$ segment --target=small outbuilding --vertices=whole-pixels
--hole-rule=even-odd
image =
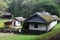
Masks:
[[[12,14],[8,12],[4,12],[1,17],[2,18],[7,19],[11,19],[13,15]]]
[[[37,12],[25,20],[25,21],[23,29],[31,30],[44,31],[48,32],[49,31],[57,24],[57,20],[55,19],[54,18],[54,17],[47,12]]]
[[[11,29],[15,29],[16,30],[14,31],[19,30],[19,32],[21,32],[22,26],[23,21],[27,18],[19,17],[15,17],[15,18],[6,22],[5,23],[6,26]]]
[[[12,25],[17,26],[19,26],[23,24],[24,20],[26,20],[26,18],[20,17],[15,17],[12,22]]]

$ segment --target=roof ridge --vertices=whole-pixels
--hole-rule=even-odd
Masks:
[[[48,14],[44,14],[47,12],[43,13],[38,13],[40,12],[36,13],[39,17],[41,17],[47,22],[49,22],[53,20],[53,19],[52,15]]]

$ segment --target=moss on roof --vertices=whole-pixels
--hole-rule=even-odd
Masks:
[[[41,17],[47,22],[50,22],[55,19],[52,17],[52,15],[44,13],[36,13],[37,15]]]
[[[41,18],[47,22],[45,23],[48,23],[54,20],[53,16],[51,15],[47,12],[38,12],[32,15],[27,19],[25,20],[27,20],[35,16],[36,15],[40,17]],[[37,21],[37,20],[36,19],[36,21]]]
[[[42,14],[44,15],[40,15],[40,17],[41,17],[47,22],[52,22],[50,21],[54,20],[52,16],[50,15]]]

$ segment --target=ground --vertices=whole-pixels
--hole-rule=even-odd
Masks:
[[[51,31],[46,33],[39,36],[40,37],[36,39],[41,40],[50,40],[51,38],[54,39],[52,38],[60,34],[60,23],[58,23]]]
[[[25,34],[20,34],[8,33],[0,33],[0,40],[49,40],[54,38],[52,37],[58,36],[56,35],[60,34],[60,23],[58,23],[51,31],[40,35],[25,35],[27,34],[23,35]],[[1,23],[3,21],[4,23],[4,20],[1,20]]]
[[[34,38],[35,38],[39,35],[25,35],[19,34],[7,33],[0,33],[0,40],[34,40]]]
[[[23,35],[25,34],[20,34],[8,33],[0,33],[0,40],[35,40],[33,39],[37,38],[38,35],[25,35],[27,34]],[[3,23],[9,20],[5,19],[0,19],[0,23]]]

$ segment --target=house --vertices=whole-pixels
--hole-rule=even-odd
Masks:
[[[23,24],[24,20],[26,20],[26,18],[20,17],[15,17],[12,22],[12,25],[19,26]]]
[[[2,18],[7,19],[11,19],[12,18],[12,14],[8,12],[4,12],[1,17]]]
[[[11,25],[15,27],[20,27],[21,26],[21,22],[22,22],[26,19],[22,17],[17,17],[15,18],[10,20],[4,23],[7,25]]]
[[[51,30],[57,23],[57,21],[58,20],[54,19],[54,17],[47,12],[37,12],[25,20],[23,29],[26,30],[26,29],[29,30],[34,30],[32,31],[36,30],[39,31],[43,31],[47,32]]]
[[[26,18],[21,17],[15,17],[15,18],[6,22],[5,23],[6,26],[11,29],[15,29],[16,30],[14,31],[19,30],[19,32],[21,32],[22,26],[21,22],[22,24],[25,19]]]
[[[19,21],[15,20],[13,20],[9,21],[11,20],[8,21],[4,23],[6,27],[5,30],[6,32],[8,28],[9,30],[7,31],[13,32],[11,31],[16,32],[18,31],[21,32],[22,27]]]

